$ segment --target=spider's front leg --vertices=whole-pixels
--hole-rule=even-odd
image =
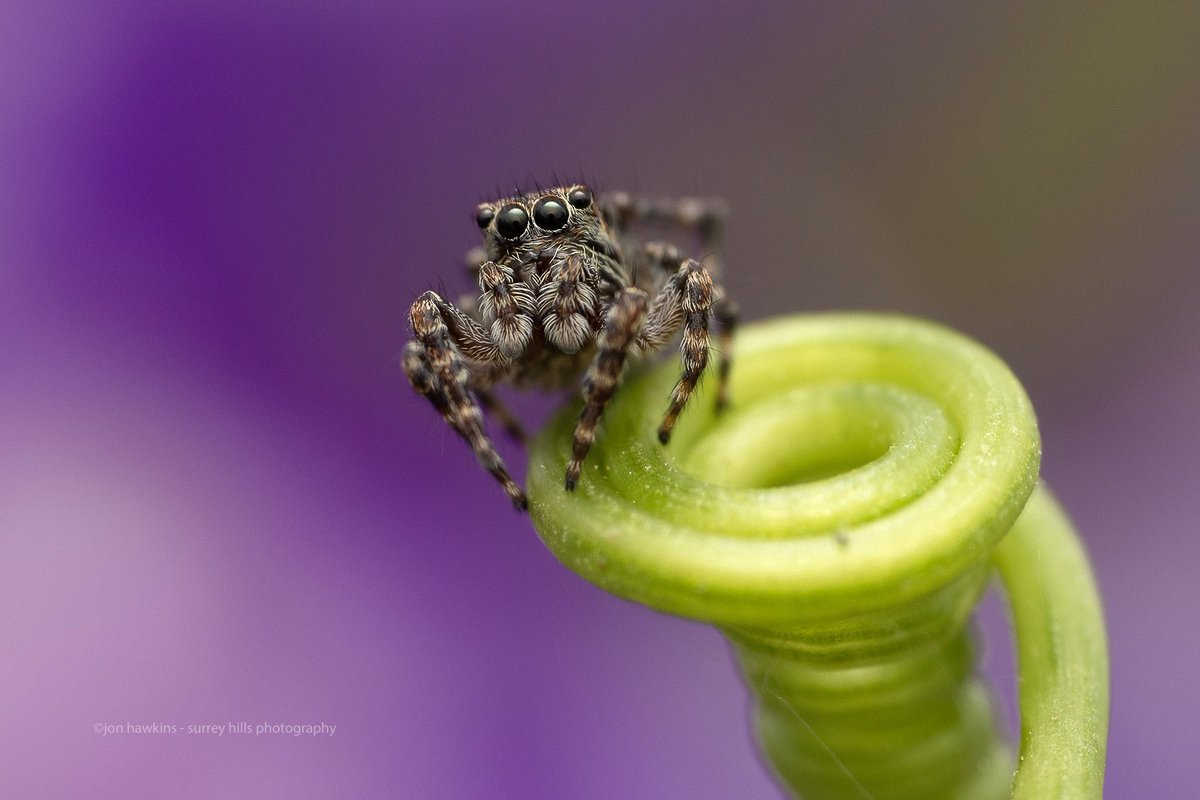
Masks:
[[[672,392],[670,404],[658,431],[658,438],[663,444],[667,443],[679,415],[691,396],[708,362],[710,318],[714,315],[714,305],[720,297],[709,272],[700,262],[681,256],[676,248],[670,245],[647,244],[646,255],[665,270],[675,269],[651,303],[644,328],[639,338],[639,345],[646,349],[658,348],[668,342],[682,324],[683,334],[680,346],[683,371]],[[723,405],[729,368],[728,353],[724,353],[718,374],[718,409]]]
[[[572,452],[566,471],[565,486],[567,490],[574,490],[582,468],[582,464],[594,440],[598,423],[619,382],[627,357],[643,325],[648,304],[648,295],[640,289],[626,288],[617,295],[605,315],[604,326],[597,340],[597,350],[584,378],[583,393],[585,402],[574,432]]]
[[[478,322],[448,303],[435,292],[427,291],[416,300],[409,313],[415,339],[406,346],[403,362],[404,371],[415,390],[428,398],[445,420],[471,447],[480,462],[500,483],[516,507],[522,510],[528,508],[524,492],[511,477],[483,428],[481,411],[469,388],[470,372],[464,353],[474,361],[484,363],[499,363],[505,360],[497,345]]]

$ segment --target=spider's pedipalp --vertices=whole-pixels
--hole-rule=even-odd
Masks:
[[[575,256],[568,256],[551,267],[537,295],[536,307],[547,341],[561,351],[568,354],[579,352],[594,335],[590,320],[594,318],[596,309],[596,292],[588,278],[588,271],[583,260]]]
[[[513,271],[507,267],[498,265],[489,260],[480,265],[479,282],[481,292],[479,308],[485,323],[490,326],[490,337],[504,358],[509,359],[519,358],[529,344],[533,329],[532,313],[534,309],[534,297],[528,286],[514,279]]]

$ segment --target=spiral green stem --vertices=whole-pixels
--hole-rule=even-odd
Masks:
[[[564,564],[610,592],[666,612],[715,623],[733,640],[755,696],[763,747],[782,780],[797,793],[816,798],[997,798],[1009,795],[1014,762],[997,729],[987,689],[974,675],[966,623],[997,562],[1012,598],[1021,664],[1022,743],[1015,797],[1099,797],[1107,709],[1103,626],[1087,563],[1068,524],[1037,484],[1040,445],[1029,399],[1005,365],[985,348],[942,327],[902,317],[832,315],[785,319],[748,328],[738,336],[731,408],[714,415],[710,398],[695,397],[666,449],[653,436],[677,369],[670,364],[627,380],[608,411],[576,492],[563,491],[562,477],[576,410],[567,410],[542,432],[530,453],[530,510],[542,538]],[[1057,713],[1070,710],[1079,728]],[[1073,747],[1086,755],[1061,759]]]

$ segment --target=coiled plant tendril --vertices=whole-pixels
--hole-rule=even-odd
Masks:
[[[609,409],[576,491],[564,492],[562,478],[577,409],[567,409],[540,434],[530,454],[531,514],[542,539],[568,568],[615,594],[668,613],[715,623],[733,642],[753,693],[761,744],[781,780],[798,795],[814,798],[1098,798],[1101,794],[1107,721],[1107,655],[1100,603],[1085,555],[1069,523],[1037,478],[1041,447],[1031,406],[1018,381],[997,357],[970,339],[928,322],[893,316],[842,314],[776,320],[745,329],[737,336],[731,407],[718,415],[704,395],[693,398],[668,448],[654,434],[678,368],[671,363],[627,379]],[[1016,634],[1022,731],[1017,758],[998,730],[988,689],[975,674],[967,619],[996,568],[1006,586]]]

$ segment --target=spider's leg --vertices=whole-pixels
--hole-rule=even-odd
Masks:
[[[605,316],[603,328],[597,340],[597,351],[584,377],[583,394],[585,402],[574,432],[572,452],[566,471],[565,488],[572,491],[578,482],[583,462],[594,440],[597,426],[605,408],[617,386],[627,357],[636,340],[644,319],[649,296],[643,291],[635,288],[626,288],[615,297]]]
[[[490,388],[475,388],[474,392],[483,409],[490,413],[501,426],[508,436],[523,446],[527,444],[528,437],[521,422],[496,394]]]
[[[528,506],[524,493],[511,477],[483,428],[481,411],[468,386],[470,372],[464,354],[477,361],[494,362],[502,358],[482,326],[429,290],[419,297],[410,310],[410,318],[416,340],[407,345],[403,361],[405,373],[416,391],[426,396],[447,422],[471,447],[480,462],[501,484],[516,507],[523,510]]]
[[[660,442],[667,443],[678,416],[690,397],[707,364],[709,355],[709,325],[717,290],[707,269],[697,261],[681,257],[675,247],[651,244],[645,249],[649,258],[667,268],[674,266],[675,270],[652,301],[648,312],[645,326],[639,338],[639,344],[648,350],[659,347],[668,342],[682,324],[683,335],[680,347],[683,365],[683,371],[672,392],[671,401],[658,431]],[[725,391],[723,381],[718,387],[718,399]],[[729,369],[726,363],[720,371],[726,375]]]
[[[481,266],[487,259],[485,247],[480,246],[476,246],[467,251],[464,255],[463,264],[473,284],[478,283],[479,274]]]
[[[621,230],[640,224],[678,227],[697,236],[698,250],[713,282],[713,315],[716,321],[719,345],[717,386],[715,403],[718,411],[728,405],[728,379],[732,363],[732,337],[737,325],[737,308],[717,281],[722,273],[724,231],[727,207],[723,201],[713,198],[683,198],[672,200],[638,198],[625,193],[617,193],[604,197],[604,207],[607,215]],[[651,263],[670,273],[678,269],[678,258],[662,258],[674,254],[674,248],[652,245],[647,247]],[[659,253],[659,258],[652,252],[656,247]]]
[[[719,348],[716,394],[716,408],[719,412],[728,405],[729,399],[728,382],[732,364],[732,344],[733,336],[738,324],[738,309],[736,304],[724,294],[722,287],[714,285],[718,298],[713,305],[713,315],[716,322]]]
[[[462,265],[466,272],[472,285],[478,285],[482,264],[487,261],[485,248],[481,246],[476,246],[464,253]],[[482,318],[478,307],[479,303],[479,293],[460,294],[456,304],[459,310],[478,321]]]
[[[622,192],[606,195],[601,201],[601,209],[605,219],[622,231],[634,225],[642,224],[654,226],[671,225],[695,234],[698,238],[699,252],[712,271],[719,274],[727,208],[724,201],[714,198],[682,198],[671,200],[639,198]]]

